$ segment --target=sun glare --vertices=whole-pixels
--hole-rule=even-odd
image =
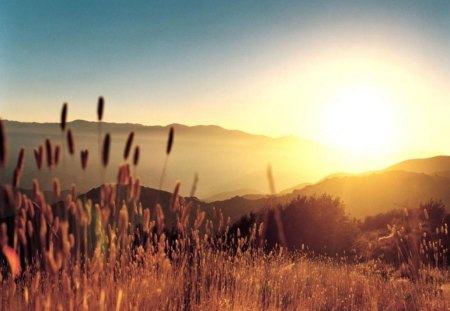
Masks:
[[[396,126],[395,121],[394,104],[392,99],[387,93],[380,89],[372,86],[364,85],[350,85],[336,90],[330,93],[325,106],[324,119],[322,124],[324,137],[330,145],[343,148],[355,153],[383,153],[394,146],[396,142],[395,140]]]

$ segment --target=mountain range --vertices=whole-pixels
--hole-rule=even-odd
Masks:
[[[228,130],[215,126],[188,126],[173,124],[175,135],[174,149],[168,160],[168,166],[162,190],[170,192],[178,178],[182,181],[182,195],[188,195],[195,173],[200,175],[196,196],[203,199],[196,199],[198,205],[205,208],[214,206],[223,210],[225,215],[234,221],[244,214],[261,209],[269,204],[287,202],[298,196],[328,194],[341,198],[349,214],[357,218],[361,218],[390,210],[394,208],[414,207],[431,199],[442,200],[445,205],[450,206],[450,156],[406,160],[383,169],[359,174],[333,173],[333,164],[339,163],[339,159],[333,158],[333,150],[297,137],[274,138]],[[21,146],[26,148],[25,166],[22,188],[31,188],[32,178],[37,177],[42,181],[41,188],[50,189],[50,179],[55,176],[60,176],[63,189],[69,189],[72,182],[76,182],[80,193],[89,191],[102,183],[115,181],[117,171],[113,168],[124,162],[122,156],[126,138],[131,130],[135,132],[135,144],[141,147],[141,156],[138,167],[133,168],[135,174],[141,177],[146,191],[157,191],[165,156],[165,147],[169,126],[146,126],[134,124],[102,123],[101,133],[112,133],[110,169],[99,169],[98,123],[77,120],[67,124],[75,134],[76,155],[72,157],[66,154],[61,167],[51,170],[46,168],[38,173],[31,150],[49,138],[55,143],[66,143],[57,123],[24,123],[4,120],[10,148],[10,161],[3,175],[3,182],[9,182],[16,154]],[[266,163],[273,163],[277,188],[282,189],[275,198],[268,198],[268,184],[266,174]],[[80,149],[90,149],[90,163],[86,172],[82,172],[79,157]]]
[[[431,200],[441,200],[446,206],[450,208],[450,177],[440,176],[431,171],[427,174],[422,171],[421,164],[433,165],[438,162],[445,163],[444,159],[450,164],[450,156],[441,156],[426,159],[408,160],[407,162],[411,171],[398,170],[397,164],[384,170],[355,175],[338,175],[327,178],[315,184],[307,185],[300,189],[274,196],[262,195],[237,195],[228,199],[211,202],[207,202],[195,198],[191,198],[199,208],[211,212],[213,208],[221,210],[226,218],[230,218],[231,223],[236,222],[241,217],[252,212],[257,212],[264,208],[271,206],[287,204],[297,197],[327,194],[340,198],[344,204],[346,212],[351,216],[359,219],[400,208],[416,208],[422,203],[426,203]],[[144,206],[154,206],[154,189],[143,188],[144,197],[141,197]],[[167,207],[170,197],[170,192],[164,192],[160,197],[165,199]],[[438,171],[446,171],[445,165],[436,167]]]
[[[177,180],[182,182],[181,194],[188,195],[196,172],[199,177],[197,196],[203,198],[211,197],[220,193],[233,192],[239,189],[253,189],[255,194],[267,194],[269,190],[266,178],[266,167],[270,163],[273,168],[277,189],[281,190],[289,188],[300,183],[316,181],[342,167],[343,159],[338,152],[310,141],[293,136],[275,138],[259,135],[254,135],[234,130],[229,130],[216,126],[188,126],[177,124],[165,126],[147,126],[136,124],[102,123],[100,128],[98,123],[79,120],[66,123],[74,134],[75,146],[75,156],[67,154],[66,138],[62,135],[59,123],[28,123],[3,120],[9,144],[9,161],[2,181],[7,183],[11,181],[17,155],[21,147],[25,147],[25,169],[22,181],[22,187],[30,188],[33,178],[37,175],[42,182],[42,188],[50,189],[51,177],[60,177],[63,189],[70,189],[71,183],[76,182],[81,191],[87,191],[105,182],[112,182],[116,180],[118,165],[124,162],[123,151],[128,134],[134,130],[134,145],[139,145],[141,153],[139,164],[134,173],[142,178],[142,184],[154,188],[158,188],[165,159],[166,144],[169,128],[174,127],[175,136],[173,149],[168,160],[166,175],[161,189],[171,191]],[[33,156],[33,149],[44,144],[47,137],[55,144],[61,144],[66,151],[62,165],[51,171],[45,168],[39,174]],[[111,136],[110,166],[107,170],[99,170],[99,130],[102,136],[109,132]],[[82,149],[89,149],[89,162],[86,172],[81,172],[80,153]]]

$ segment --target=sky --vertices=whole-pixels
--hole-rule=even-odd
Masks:
[[[95,120],[96,102],[100,94],[106,99],[105,121],[156,124],[182,123],[187,125],[210,124],[272,136],[295,135],[324,144],[347,148],[356,152],[416,150],[427,150],[439,153],[450,152],[450,121],[450,1],[269,1],[0,1],[0,117],[13,120],[45,122],[58,121],[62,102],[69,102],[69,119]]]

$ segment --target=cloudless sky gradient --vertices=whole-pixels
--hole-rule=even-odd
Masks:
[[[330,144],[330,129],[322,126],[341,89],[358,89],[360,82],[380,90],[375,94],[386,94],[390,122],[397,139],[395,143],[406,149],[427,149],[439,152],[450,152],[450,35],[450,1],[261,1],[0,1],[0,114],[3,118],[27,121],[57,121],[62,103],[68,101],[70,119],[95,120],[96,99],[102,94],[106,100],[106,121],[151,124],[215,124],[230,128],[273,136],[294,135]],[[384,122],[382,111],[379,123]]]

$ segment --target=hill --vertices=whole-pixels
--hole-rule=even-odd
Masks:
[[[417,159],[411,159],[403,161],[387,168],[387,170],[401,170],[411,172],[430,174],[437,175],[446,176],[450,176],[450,156],[444,156],[443,155],[429,158]]]
[[[203,201],[208,202],[222,201],[225,200],[232,198],[236,196],[241,196],[250,199],[254,198],[252,199],[260,198],[264,196],[258,191],[254,189],[237,189],[239,190],[232,191],[222,192],[209,197],[208,198],[204,198]]]
[[[102,134],[111,133],[111,148],[110,167],[107,171],[99,169],[98,123],[76,120],[66,124],[72,130],[75,140],[75,155],[71,157],[66,155],[63,162],[64,170],[60,167],[52,171],[45,169],[38,174],[33,155],[33,149],[44,143],[46,138],[50,138],[53,143],[66,145],[65,139],[62,135],[58,123],[28,123],[12,121],[3,121],[9,144],[9,162],[2,181],[10,184],[17,155],[20,147],[25,146],[25,169],[21,185],[25,188],[31,188],[32,177],[38,176],[43,189],[51,189],[50,181],[52,177],[59,176],[63,189],[69,189],[72,183],[76,182],[81,192],[85,192],[103,183],[115,181],[117,174],[115,167],[123,162],[123,150],[129,131],[135,131],[135,144],[139,145],[141,150],[141,159],[135,173],[141,177],[143,185],[154,188],[158,188],[160,176],[165,159],[166,144],[169,127],[173,126],[175,130],[174,147],[170,157],[163,189],[171,191],[176,181],[181,180],[183,185],[181,190],[184,195],[188,194],[195,172],[199,175],[198,197],[206,198],[224,192],[234,191],[238,189],[253,189],[260,193],[268,193],[266,178],[266,167],[268,163],[272,164],[278,189],[285,189],[302,182],[315,181],[340,168],[337,157],[327,148],[304,139],[292,136],[275,138],[259,135],[254,135],[239,131],[225,129],[218,126],[188,126],[177,124],[162,126],[147,126],[136,124],[101,123]],[[89,166],[83,174],[80,169],[80,149],[89,149]],[[320,166],[315,165],[318,161],[322,162]]]
[[[345,204],[347,212],[356,217],[361,218],[366,216],[388,211],[395,208],[404,207],[417,207],[420,202],[425,202],[431,199],[435,199],[442,200],[447,207],[450,207],[450,178],[434,175],[429,175],[421,173],[388,170],[371,173],[370,175],[354,176],[350,176],[339,178],[329,178],[317,184],[305,187],[301,190],[294,192],[294,195],[309,195],[326,193],[331,195],[340,197]]]
[[[344,203],[346,212],[355,217],[360,218],[404,207],[416,207],[421,203],[427,203],[430,199],[441,200],[450,209],[450,179],[445,170],[450,163],[450,156],[439,156],[430,158],[404,161],[390,167],[385,170],[368,172],[355,175],[345,174],[332,174],[318,183],[307,185],[290,193],[285,193],[272,200],[279,203],[286,203],[300,196],[305,196],[328,194],[341,199]],[[262,198],[255,200],[248,200],[244,197],[237,197],[232,199],[211,203],[227,210],[231,215],[233,210],[230,206],[235,206],[245,212],[258,210],[268,204],[267,198]]]

